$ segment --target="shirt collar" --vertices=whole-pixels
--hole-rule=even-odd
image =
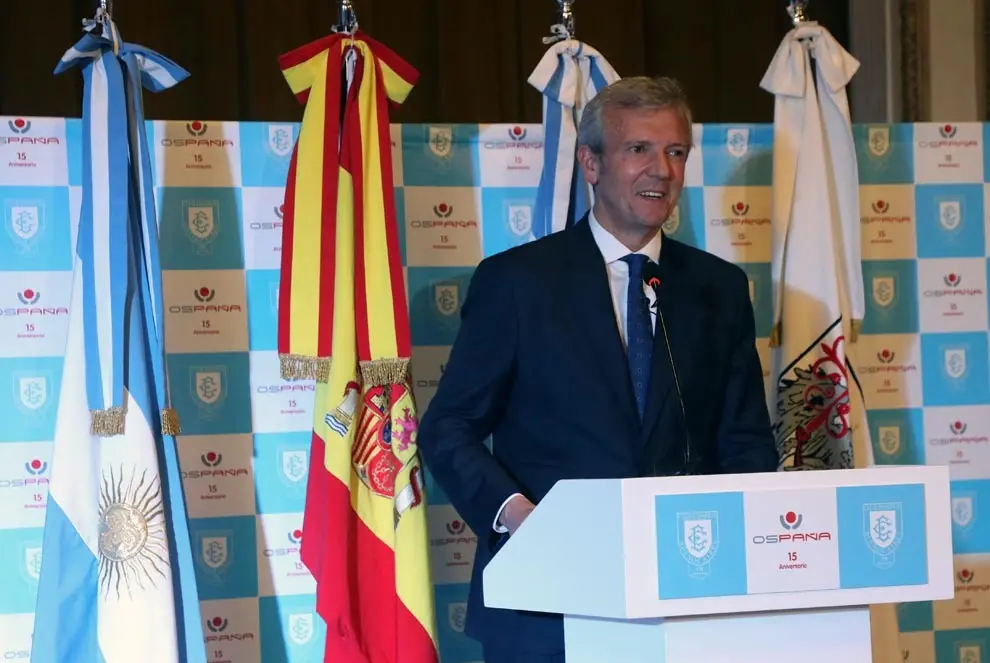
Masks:
[[[592,208],[589,212],[588,220],[592,234],[601,253],[607,265],[620,260],[632,252],[598,222]],[[661,230],[650,242],[635,253],[646,255],[651,260],[657,263],[660,252],[663,234]]]

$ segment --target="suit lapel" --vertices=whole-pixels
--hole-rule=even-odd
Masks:
[[[680,263],[681,254],[676,242],[664,236],[659,263],[661,284],[658,290],[658,313],[655,327],[650,386],[647,398],[642,431],[644,443],[649,440],[661,414],[665,411],[670,399],[675,399],[674,407],[679,409],[674,377],[671,366],[672,356],[682,394],[686,388],[686,376],[692,369],[693,349],[701,335],[700,322],[703,318],[697,308],[703,304],[695,295],[683,273]],[[664,325],[670,346],[669,355],[664,330]]]
[[[571,234],[571,246],[566,258],[566,281],[564,289],[573,321],[571,328],[575,335],[583,336],[588,343],[589,375],[602,377],[595,380],[613,396],[620,420],[634,422],[638,420],[626,355],[615,318],[606,266],[592,234],[588,223],[585,219],[566,231]]]

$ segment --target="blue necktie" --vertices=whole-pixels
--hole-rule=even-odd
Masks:
[[[648,300],[644,292],[642,276],[644,267],[648,259],[644,254],[630,254],[621,259],[629,265],[629,281],[627,291],[627,357],[636,400],[641,420],[644,414],[646,397],[650,379],[653,342],[653,332]]]

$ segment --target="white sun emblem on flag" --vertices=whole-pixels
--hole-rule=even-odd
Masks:
[[[168,552],[162,492],[157,475],[149,479],[147,470],[142,471],[139,477],[134,469],[126,480],[122,468],[115,477],[113,469],[103,475],[100,499],[100,526],[98,546],[100,554],[99,570],[101,591],[107,596],[113,591],[119,599],[122,591],[129,595],[136,589],[142,591],[156,586],[156,580],[167,578]]]

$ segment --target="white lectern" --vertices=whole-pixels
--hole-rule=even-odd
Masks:
[[[950,599],[954,593],[948,468],[940,465],[843,470],[611,480],[559,481],[489,563],[483,576],[486,606],[564,614],[566,663],[794,663],[871,663],[869,604]]]

